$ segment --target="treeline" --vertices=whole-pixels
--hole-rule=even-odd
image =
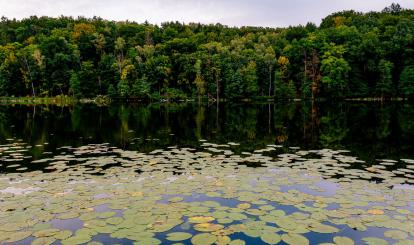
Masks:
[[[0,96],[45,96],[67,95],[83,98],[90,98],[100,95],[109,95],[113,97],[164,98],[181,99],[191,97],[218,99],[224,98],[233,99],[262,97],[266,96],[278,99],[298,98],[409,97],[414,97],[414,10],[403,9],[396,3],[380,12],[361,13],[353,11],[338,12],[325,18],[319,27],[314,24],[279,29],[251,27],[234,28],[221,25],[183,24],[176,22],[165,23],[160,26],[144,23],[107,21],[96,17],[92,19],[67,17],[53,18],[35,16],[21,20],[12,20],[2,17],[0,24]]]

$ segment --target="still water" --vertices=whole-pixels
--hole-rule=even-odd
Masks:
[[[87,104],[66,107],[54,106],[0,105],[0,244],[115,244],[167,244],[178,242],[185,244],[318,244],[323,243],[346,244],[412,244],[414,237],[414,108],[412,104],[400,103],[325,103],[309,104],[300,102],[287,104],[172,104],[114,105],[103,107]]]

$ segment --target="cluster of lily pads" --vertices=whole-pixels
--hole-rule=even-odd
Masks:
[[[0,244],[98,244],[102,243],[139,244],[243,244],[247,243],[262,244],[384,244],[414,244],[414,190],[410,171],[414,162],[406,158],[404,169],[387,170],[394,161],[381,159],[381,164],[355,170],[352,164],[365,164],[356,158],[348,155],[346,151],[322,150],[306,151],[294,148],[290,154],[279,154],[274,158],[270,153],[281,147],[276,145],[250,152],[234,153],[233,147],[237,147],[237,142],[220,145],[203,142],[200,149],[172,147],[147,153],[123,150],[106,144],[97,144],[78,147],[63,147],[52,157],[35,160],[30,163],[44,165],[44,171],[9,172],[0,175]],[[21,148],[10,148],[16,142],[0,147],[3,159],[11,150],[21,150]],[[250,168],[250,163],[261,167]]]
[[[44,158],[32,161],[28,152],[32,147],[20,141],[15,141],[5,145],[0,145],[0,168],[6,169],[6,172],[21,172],[30,171],[30,167],[39,166],[34,169],[65,171],[72,168],[70,165],[77,165],[77,167],[87,168],[87,173],[100,173],[101,169],[110,166],[124,166],[141,172],[162,171],[173,171],[177,173],[183,173],[206,167],[242,167],[239,165],[269,167],[290,167],[296,169],[320,172],[322,176],[328,179],[336,178],[342,181],[351,181],[355,179],[363,179],[385,183],[391,186],[398,184],[414,184],[414,160],[408,159],[393,160],[389,159],[380,159],[374,164],[369,164],[349,154],[347,150],[333,150],[329,149],[315,150],[301,150],[295,147],[290,148],[288,153],[281,150],[282,146],[278,145],[269,145],[265,148],[249,152],[242,151],[236,154],[238,143],[230,142],[226,144],[215,144],[202,141],[200,147],[195,149],[171,147],[164,149],[155,150],[147,154],[134,151],[128,151],[113,147],[108,144],[93,144],[75,148],[69,146],[59,147],[53,157],[47,158],[52,152],[44,152]],[[203,157],[204,161],[196,162]]]

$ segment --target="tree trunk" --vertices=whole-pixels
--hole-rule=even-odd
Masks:
[[[219,94],[220,90],[219,89],[219,84],[218,73],[217,70],[215,75],[216,83],[216,99],[218,105],[219,102]]]
[[[307,74],[307,53],[305,49],[304,51],[304,79],[302,83],[302,88],[304,87],[304,83],[306,86]],[[302,92],[302,97],[303,95],[303,90]]]
[[[269,98],[271,96],[272,82],[272,76],[271,71],[272,69],[270,64],[269,66]]]
[[[26,57],[24,57],[25,64],[29,75],[30,83],[31,81],[32,94],[34,98],[36,97],[34,87],[33,81],[31,73],[30,67],[29,65]]]

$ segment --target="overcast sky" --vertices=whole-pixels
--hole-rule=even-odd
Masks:
[[[254,26],[282,27],[292,25],[305,24],[310,21],[319,24],[321,19],[325,16],[336,11],[353,9],[359,11],[381,10],[393,2],[398,2],[405,8],[414,8],[414,0],[296,0],[181,0],[0,0],[0,16],[19,19],[33,15],[60,16],[83,16],[88,17],[99,16],[106,19],[115,20],[133,20],[141,23],[147,20],[152,23],[158,24],[162,22],[169,21],[212,23],[220,23],[232,26],[241,26],[245,25]]]

